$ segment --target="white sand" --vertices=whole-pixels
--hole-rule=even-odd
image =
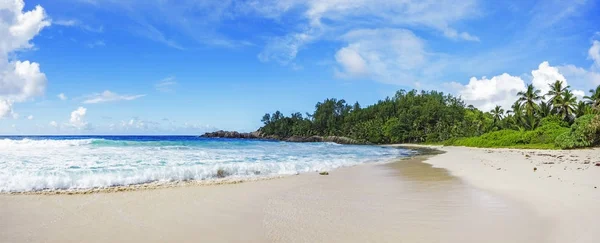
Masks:
[[[495,193],[475,188],[448,174],[446,170],[434,168],[418,161],[403,161],[398,163],[383,165],[372,164],[334,170],[327,177],[313,173],[279,179],[218,186],[192,186],[110,193],[99,193],[80,195],[0,195],[0,242],[376,242],[524,242],[547,242],[548,225],[531,208],[514,200],[507,199]]]
[[[600,162],[600,149],[595,149],[564,151],[497,149],[485,149],[454,147],[435,147],[447,152],[424,161],[436,167],[445,168],[453,174],[480,188],[497,192],[528,204],[549,223],[551,228],[547,231],[549,242],[600,242],[600,166],[594,166]]]

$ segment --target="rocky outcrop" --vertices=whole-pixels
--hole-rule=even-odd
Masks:
[[[208,132],[200,137],[213,138],[227,138],[250,139],[265,139],[278,140],[290,142],[331,142],[341,144],[368,144],[357,140],[345,137],[335,136],[310,136],[306,137],[302,136],[293,136],[286,138],[281,138],[273,136],[267,136],[258,131],[247,133],[242,133],[235,131],[226,131],[221,130],[213,132]]]
[[[327,137],[323,137],[323,141],[326,142],[331,142],[341,144],[371,144],[367,142],[363,142],[350,138],[346,137],[334,136],[325,136]]]
[[[294,136],[284,139],[284,141],[291,142],[323,142],[323,138],[319,136],[311,136],[307,137],[299,136]]]
[[[251,139],[255,139],[266,138],[264,137],[263,137],[260,131],[258,131],[247,133],[242,133],[235,131],[226,131],[220,130],[218,131],[212,132],[208,132],[203,135],[201,135],[201,137],[214,138],[232,138]]]
[[[345,137],[335,136],[313,136],[307,137],[297,136],[293,136],[286,139],[284,139],[284,141],[293,142],[331,142],[341,144],[367,144],[354,139],[353,139]]]

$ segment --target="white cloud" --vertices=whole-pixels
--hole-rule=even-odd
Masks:
[[[85,24],[78,20],[74,19],[70,19],[66,20],[67,19],[64,19],[60,20],[52,21],[52,24],[60,26],[71,27],[76,27],[89,32],[102,33],[104,30],[103,26],[95,27],[90,26]]]
[[[600,69],[600,41],[596,40],[594,40],[593,43],[588,52],[588,57],[594,61],[594,66],[599,69]]]
[[[490,111],[495,105],[499,105],[506,109],[510,107],[517,99],[517,93],[526,89],[525,83],[522,78],[505,74],[488,79],[484,77],[479,80],[473,77],[467,85],[463,85],[458,83],[450,83],[450,88],[460,95],[467,104],[472,104],[476,107],[484,111]],[[564,71],[569,76],[573,77],[590,75],[590,72],[584,70],[571,65],[556,67],[551,66],[546,60],[540,64],[536,70],[532,70],[530,78],[532,83],[535,88],[540,90],[542,95],[546,94],[550,89],[549,84],[553,83],[557,80],[563,81],[564,86],[569,85],[566,77],[560,72]],[[580,84],[575,87],[571,87],[572,92],[578,99],[582,99],[585,94],[584,90],[576,89],[576,87],[589,87],[589,83]]]
[[[368,73],[366,61],[362,58],[358,51],[352,48],[348,47],[344,47],[337,52],[335,56],[336,61],[340,64],[343,69],[345,73],[339,73],[345,76],[346,73],[349,76],[362,76]]]
[[[0,117],[5,117],[8,115],[15,115],[12,111],[12,104],[16,102],[24,102],[36,96],[42,95],[45,91],[47,81],[45,74],[40,72],[38,63],[27,61],[13,61],[9,60],[9,55],[16,51],[32,48],[34,46],[30,42],[43,28],[50,25],[43,8],[38,6],[27,12],[23,12],[24,4],[23,0],[9,0],[0,2]]]
[[[14,113],[12,107],[12,102],[8,100],[6,100],[0,99],[0,119],[10,117],[12,117]]]
[[[559,71],[557,67],[550,66],[548,62],[544,61],[539,65],[537,70],[533,70],[531,73],[533,77],[532,83],[536,88],[541,90],[541,94],[544,95],[550,90],[550,85],[558,80],[563,81],[563,85],[566,87],[568,84],[566,79]]]
[[[453,29],[449,28],[444,30],[444,35],[447,37],[454,39],[461,39],[471,41],[480,41],[480,40],[477,36],[473,36],[470,34],[466,32],[459,32]]]
[[[26,118],[29,120],[33,120],[34,118],[34,116],[32,115],[30,115]]]
[[[467,85],[463,85],[458,83],[452,83],[450,84],[456,92],[467,104],[471,104],[484,111],[488,111],[492,109],[497,105],[502,106],[505,110],[509,108],[516,99],[518,92],[525,89],[525,83],[521,78],[504,73],[503,75],[495,76],[490,79],[483,77],[479,79],[472,77]]]
[[[106,91],[88,96],[88,98],[82,102],[85,104],[93,104],[109,102],[124,101],[128,101],[137,99],[145,96],[145,94],[139,95],[120,95],[116,93],[106,90]]]
[[[135,117],[133,118],[132,118],[128,121],[121,121],[120,128],[126,130],[148,130],[152,126],[157,125],[157,123],[149,121],[140,120],[139,118]]]
[[[267,44],[263,51],[258,55],[259,60],[263,62],[275,61],[283,65],[290,64],[296,57],[301,47],[315,40],[319,34],[317,29],[310,29],[312,30],[302,33],[294,33],[281,37],[272,38]]]
[[[58,123],[55,121],[51,121],[49,124],[49,126],[56,128],[58,128]]]
[[[87,112],[87,109],[83,107],[80,107],[72,112],[71,111],[70,119],[69,121],[70,125],[77,129],[84,129],[88,128],[88,122],[85,121],[85,117]]]
[[[164,92],[173,92],[174,90],[174,86],[178,85],[177,84],[176,80],[175,82],[175,77],[171,76],[164,79],[155,84],[154,86],[157,91]]]
[[[582,100],[585,95],[586,95],[585,92],[586,91],[580,90],[572,90],[572,93],[576,96],[578,100]]]
[[[97,40],[97,41],[90,43],[87,44],[87,45],[89,48],[102,47],[106,45],[104,41],[100,40]]]
[[[570,65],[558,66],[559,71],[573,84],[576,84],[581,87],[587,87],[600,85],[600,73],[589,70],[569,64]]]
[[[59,93],[61,94],[57,95],[58,98],[63,101],[68,99],[68,97],[63,93]]]
[[[250,2],[246,7],[252,9],[264,17],[279,19],[288,13],[293,17],[298,9],[304,10],[301,20],[295,21],[300,24],[291,28],[300,30],[270,39],[265,48],[259,55],[260,61],[275,61],[287,65],[294,59],[302,47],[319,39],[334,39],[342,33],[359,29],[371,28],[376,25],[385,28],[427,27],[440,32],[445,36],[451,39],[474,41],[479,41],[478,37],[466,32],[460,32],[449,25],[462,20],[479,16],[477,0],[454,1],[448,0],[437,1],[433,0],[408,0],[400,1],[378,0],[334,0],[330,1],[312,0],[298,0],[278,1],[268,0]]]
[[[421,69],[426,63],[427,55],[424,49],[424,42],[410,31],[403,29],[364,29],[352,31],[342,36],[342,39],[349,44],[337,51],[335,58],[339,68],[335,69],[337,77],[349,78],[367,76],[381,82],[390,83],[415,83]]]

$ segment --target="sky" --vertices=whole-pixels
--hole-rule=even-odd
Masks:
[[[0,0],[0,135],[198,134],[218,129],[252,131],[260,127],[262,114],[279,110],[285,114],[313,111],[316,102],[329,98],[345,99],[349,103],[359,102],[364,106],[393,95],[400,89],[433,89],[459,96],[466,102],[486,111],[499,104],[507,109],[521,90],[530,83],[543,92],[548,91],[548,84],[557,80],[566,81],[580,98],[600,83],[600,1],[520,0],[508,1],[460,0],[251,0],[245,1],[159,0]]]

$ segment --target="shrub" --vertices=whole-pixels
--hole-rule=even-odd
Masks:
[[[550,116],[543,118],[540,121],[540,126],[548,125],[553,124],[557,125],[562,127],[569,128],[569,123],[567,122],[561,117],[557,115],[550,115]]]
[[[529,142],[528,136],[524,136],[524,132],[512,130],[501,130],[484,134],[478,137],[472,137],[468,138],[456,139],[449,142],[452,144],[444,144],[447,145],[453,145],[475,147],[507,147],[516,145],[521,144],[528,144]]]
[[[558,136],[565,133],[569,131],[569,128],[562,125],[568,125],[567,123],[560,121],[557,122],[553,121],[548,122],[547,120],[544,124],[542,119],[542,125],[533,131],[528,131],[530,137],[531,135],[530,142],[532,144],[553,144]]]
[[[543,119],[538,128],[532,131],[502,130],[486,133],[478,137],[462,138],[455,138],[444,141],[444,145],[452,145],[474,147],[507,147],[530,148],[542,148],[546,149],[555,148],[555,141],[560,135],[569,131],[568,124],[563,121],[559,118],[553,117],[548,117],[548,119]]]
[[[558,147],[565,149],[569,149],[587,147],[598,145],[600,142],[600,115],[584,115],[583,117],[577,118],[570,128],[570,130],[562,134],[556,138],[555,143]]]

